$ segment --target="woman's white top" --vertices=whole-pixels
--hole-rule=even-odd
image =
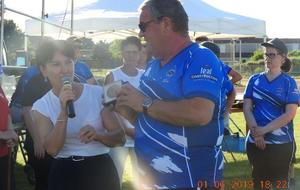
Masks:
[[[100,113],[103,107],[102,102],[102,87],[88,84],[83,84],[83,89],[82,93],[78,99],[74,103],[74,107],[76,115],[74,118],[68,118],[66,136],[65,142],[62,148],[56,156],[57,157],[64,158],[72,156],[93,156],[107,153],[109,152],[109,148],[103,144],[97,141],[93,141],[89,143],[85,144],[80,141],[79,136],[80,129],[88,124],[95,128],[98,133],[106,131],[102,123],[102,119]],[[46,117],[50,119],[54,128],[61,109],[59,97],[57,97],[51,90],[41,98],[34,103],[32,109],[40,113]]]
[[[137,75],[135,76],[130,76],[123,72],[120,67],[111,71],[114,79],[114,81],[122,80],[124,82],[128,82],[133,86],[138,89],[139,88],[140,80],[140,79],[144,72],[144,70],[137,69],[138,71]],[[134,147],[134,140],[130,137],[126,135],[126,142],[124,146],[127,147]],[[134,128],[134,127],[130,122],[120,115],[118,114],[120,120],[123,121],[124,125],[125,125],[129,128]]]

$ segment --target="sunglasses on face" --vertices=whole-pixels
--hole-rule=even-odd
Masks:
[[[280,54],[278,53],[264,53],[264,57],[266,58],[273,59],[278,55]]]
[[[153,19],[151,20],[150,20],[146,22],[140,22],[138,25],[138,26],[140,30],[140,31],[145,32],[147,28],[150,23],[156,21]]]

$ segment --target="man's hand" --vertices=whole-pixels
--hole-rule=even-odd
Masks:
[[[116,107],[128,106],[129,107],[135,111],[138,112],[142,112],[143,110],[143,109],[142,105],[145,98],[145,96],[137,89],[128,83],[122,86],[117,96],[117,100]]]

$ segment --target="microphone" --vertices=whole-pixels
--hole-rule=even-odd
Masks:
[[[74,118],[76,116],[74,107],[73,100],[68,100],[66,104],[67,106],[67,113],[69,118]],[[63,76],[61,79],[63,85],[71,85],[72,77],[67,76]]]

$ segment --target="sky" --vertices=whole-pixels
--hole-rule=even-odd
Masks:
[[[260,19],[266,21],[266,28],[267,36],[273,38],[273,37],[286,38],[300,38],[300,13],[299,9],[300,5],[300,0],[202,0],[205,2],[219,9],[229,12]],[[22,10],[22,12],[33,15],[39,18],[41,7],[41,0],[5,0],[6,6],[15,10]],[[68,0],[45,0],[47,9],[47,11],[52,12],[60,12],[64,11],[67,5]],[[16,22],[20,29],[24,30],[26,17],[20,16],[11,12],[7,11],[5,17],[7,19],[12,19]],[[85,6],[98,0],[74,0],[77,6]]]
[[[272,38],[276,37],[283,38],[300,38],[300,13],[299,9],[300,7],[300,0],[204,0],[204,2],[208,3],[219,9],[259,19],[266,21],[266,28],[267,36]]]

